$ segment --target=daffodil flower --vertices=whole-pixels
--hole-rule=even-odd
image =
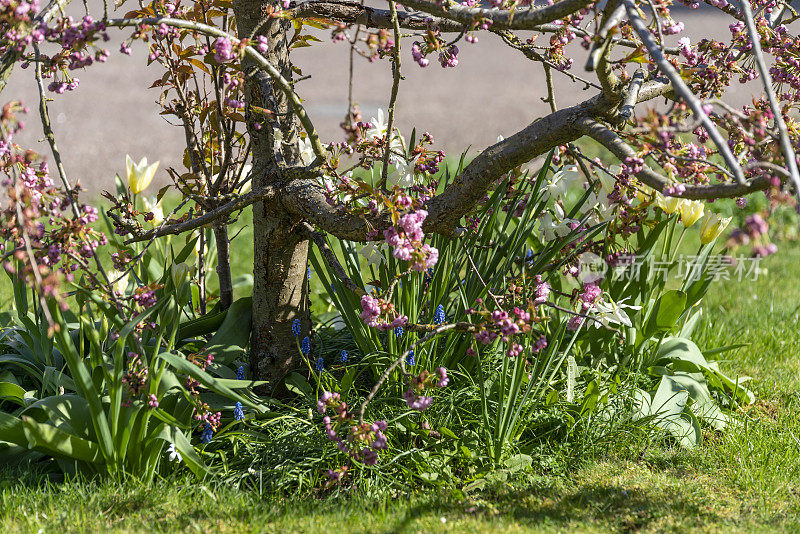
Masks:
[[[142,158],[139,163],[135,163],[129,155],[126,155],[126,169],[128,184],[130,189],[134,194],[138,194],[142,192],[149,186],[153,179],[159,164],[158,161],[148,166],[147,158]]]
[[[593,311],[597,319],[604,325],[608,326],[611,324],[620,324],[629,327],[633,326],[631,320],[623,308],[634,310],[640,310],[641,306],[628,305],[624,303],[627,298],[615,303],[613,300],[605,301],[601,299],[594,304]],[[601,324],[594,321],[595,327],[599,328]]]
[[[580,174],[574,166],[569,168],[561,169],[554,173],[552,177],[548,179],[542,196],[543,200],[547,201],[551,198],[561,198],[569,189],[576,182],[580,179]]]
[[[410,161],[407,161],[403,158],[398,158],[395,163],[396,171],[387,176],[387,184],[391,187],[397,185],[401,188],[407,188],[413,186],[415,182],[416,175],[414,171],[419,156]]]

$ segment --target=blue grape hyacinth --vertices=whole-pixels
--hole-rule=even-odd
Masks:
[[[446,318],[443,305],[440,304],[436,309],[433,318],[433,324],[440,325],[446,322]]]
[[[406,360],[407,365],[411,366],[415,366],[415,354],[413,350],[410,350]]]
[[[244,368],[243,366],[239,366],[236,372],[236,379],[239,380],[244,380],[245,378],[245,373]]]
[[[295,337],[299,337],[301,334],[301,321],[298,319],[294,319],[292,326],[292,330],[293,334]]]
[[[245,418],[242,405],[241,402],[237,401],[234,408],[233,413],[234,419],[237,420],[242,420]]]
[[[394,329],[394,332],[396,336],[396,337],[400,337],[403,335],[404,331],[402,327],[399,326]]]
[[[315,369],[319,372],[323,372],[324,368],[324,361],[322,357],[319,357],[316,363]]]
[[[348,354],[346,350],[342,350],[340,354],[340,359],[341,363],[346,363],[348,360]]]
[[[309,354],[311,349],[310,344],[310,340],[308,336],[305,336],[301,343],[301,351],[303,355],[308,356]]]
[[[213,432],[212,428],[210,424],[206,423],[201,435],[201,442],[205,444],[209,443],[213,437]]]

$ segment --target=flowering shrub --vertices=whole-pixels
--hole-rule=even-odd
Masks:
[[[450,3],[406,0],[402,14],[391,0],[387,10],[328,0],[292,3],[157,0],[114,18],[105,5],[102,17],[65,18],[58,3],[9,0],[0,5],[2,81],[15,63],[32,70],[39,92],[39,114],[55,166],[14,143],[26,107],[13,102],[3,107],[0,164],[8,200],[0,213],[3,265],[14,281],[17,316],[13,330],[26,380],[41,383],[43,394],[74,390],[90,424],[62,430],[56,422],[29,422],[26,386],[9,387],[17,409],[1,412],[13,446],[83,462],[89,470],[154,475],[165,439],[199,473],[201,466],[184,430],[212,449],[229,412],[239,426],[246,407],[260,409],[250,389],[294,394],[312,409],[318,401],[326,417],[320,427],[338,446],[330,479],[340,483],[350,465],[374,465],[392,442],[394,417],[363,419],[377,397],[428,439],[450,437],[453,431],[429,426],[439,398],[475,392],[449,420],[471,419],[470,443],[495,467],[536,438],[530,415],[561,402],[569,414],[608,414],[615,392],[602,377],[639,384],[624,404],[631,418],[657,425],[686,446],[699,441],[698,419],[721,429],[727,419],[709,393],[751,403],[750,393],[718,370],[689,340],[698,316],[693,312],[713,278],[712,246],[734,216],[738,221],[730,245],[751,245],[756,258],[776,252],[763,213],[794,205],[791,188],[800,189],[797,122],[791,111],[797,100],[799,40],[790,32],[791,8],[772,1],[706,2],[732,19],[729,42],[676,38],[684,28],[663,2],[643,11],[634,1],[563,0],[539,7],[526,0]],[[146,45],[162,114],[183,127],[186,143],[182,169],[166,169],[172,183],[152,198],[144,197],[159,164],[130,159],[102,217],[111,231],[101,231],[99,211],[81,200],[60,159],[48,112],[48,94],[80,89],[76,71],[106,61],[114,37],[122,54],[131,54],[134,40]],[[458,68],[460,39],[476,45],[479,32],[490,32],[543,68],[550,114],[443,172],[445,157],[429,132],[404,138],[396,127],[396,105],[406,54],[421,68],[437,59],[442,68]],[[331,38],[350,47],[351,76],[356,56],[391,63],[392,89],[387,110],[365,122],[351,96],[343,123],[344,140],[322,144],[299,95],[289,51],[318,41],[308,28],[331,31]],[[313,329],[307,270],[309,241],[317,248],[311,261],[353,342],[326,359]],[[253,205],[254,263],[252,302],[234,300],[229,225]],[[558,110],[557,75],[598,91],[582,103]],[[721,100],[729,87],[758,80],[764,92],[739,110]],[[699,228],[699,250],[688,267],[677,259],[679,247],[691,227]],[[573,142],[585,136],[602,146],[620,165],[588,157]],[[566,46],[578,39],[587,51],[584,66],[592,81],[575,74]],[[70,380],[51,381],[54,336]],[[747,194],[764,190],[770,207],[745,213]],[[738,211],[724,215],[705,200],[734,197]],[[662,97],[673,100],[667,111],[636,106]],[[179,195],[177,207],[165,214],[162,202],[170,189]],[[550,154],[538,174],[523,166],[543,154]],[[171,237],[193,235],[176,255]],[[666,280],[675,270],[683,273],[677,290]],[[410,54],[403,47],[403,30],[411,32]],[[339,240],[338,257],[323,231]],[[32,290],[35,322],[26,315]],[[255,382],[243,385],[244,363]],[[212,271],[220,291],[209,289]]]

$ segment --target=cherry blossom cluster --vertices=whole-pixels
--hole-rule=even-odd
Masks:
[[[425,236],[421,226],[429,213],[421,209],[401,216],[395,225],[384,231],[384,237],[387,244],[394,248],[393,256],[398,259],[410,262],[410,266],[414,271],[422,272],[436,264],[438,260],[438,250],[423,242]],[[407,202],[410,207],[411,203],[410,197]]]
[[[408,317],[397,312],[391,302],[388,302],[382,298],[378,298],[368,295],[364,295],[361,299],[362,312],[360,316],[367,326],[376,328],[382,331],[386,331],[401,327],[408,323]]]
[[[387,439],[384,432],[387,428],[386,421],[381,420],[370,423],[356,421],[346,402],[342,401],[339,393],[324,391],[317,404],[318,412],[323,416],[323,422],[327,438],[336,444],[338,449],[352,458],[367,465],[376,465],[378,461],[378,452],[387,448]],[[344,438],[340,435],[341,430],[346,428],[346,434]],[[333,418],[325,413],[330,409],[333,413]]]

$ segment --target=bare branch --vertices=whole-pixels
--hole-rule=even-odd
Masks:
[[[390,10],[378,9],[362,5],[361,3],[345,1],[313,0],[298,4],[288,12],[295,18],[324,18],[350,24],[357,24],[376,29],[392,29],[393,25]],[[440,18],[417,12],[398,12],[398,21],[401,28],[417,30],[428,30],[428,18],[432,25],[438,26],[441,32],[461,32],[464,28],[463,24],[447,19]]]
[[[163,225],[146,232],[136,234],[131,238],[125,241],[125,244],[136,242],[148,241],[154,237],[158,237],[166,235],[177,235],[209,224],[218,219],[226,217],[235,211],[239,211],[256,202],[277,196],[274,188],[269,187],[256,191],[252,191],[212,210],[198,217],[174,224]],[[117,217],[110,213],[117,223],[122,223]],[[126,228],[132,234],[136,229]]]
[[[315,243],[326,262],[346,288],[359,296],[365,295],[366,291],[353,282],[344,269],[327,243],[325,237],[322,233],[316,232],[310,224],[304,222],[301,226],[307,237]]]
[[[592,0],[562,0],[548,6],[539,8],[531,6],[529,9],[505,10],[488,9],[476,7],[470,7],[448,0],[438,3],[422,0],[405,0],[403,4],[427,13],[459,22],[464,25],[471,26],[477,21],[483,19],[492,21],[492,29],[522,29],[535,30],[538,25],[552,22],[566,17],[592,4]]]

